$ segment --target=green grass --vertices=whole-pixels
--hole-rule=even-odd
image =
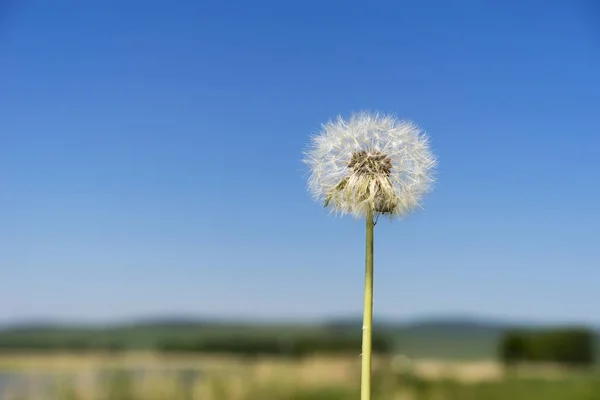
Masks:
[[[459,384],[455,382],[438,383],[430,386],[427,390],[422,391],[420,396],[425,399],[434,396],[442,396],[448,400],[478,399],[487,400],[527,400],[534,399],[557,400],[584,400],[600,399],[600,386],[597,380],[583,381],[538,381],[513,379],[497,383],[482,383],[471,385]]]

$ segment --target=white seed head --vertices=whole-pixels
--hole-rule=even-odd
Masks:
[[[348,121],[340,117],[323,125],[321,132],[312,137],[311,144],[306,152],[304,162],[311,168],[308,183],[309,190],[315,199],[330,207],[333,212],[341,214],[351,214],[358,218],[366,217],[370,211],[377,215],[384,214],[393,217],[400,217],[409,213],[419,206],[422,198],[431,189],[433,181],[433,170],[437,162],[429,148],[428,139],[422,130],[409,121],[401,121],[390,115],[375,113],[360,112],[352,115]]]

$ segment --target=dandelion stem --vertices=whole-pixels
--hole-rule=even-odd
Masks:
[[[370,400],[371,386],[372,339],[372,326],[373,294],[373,274],[374,226],[373,211],[369,210],[366,217],[366,261],[365,276],[364,299],[363,327],[362,336],[362,353],[361,384],[361,400]]]

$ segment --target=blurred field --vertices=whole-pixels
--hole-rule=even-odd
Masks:
[[[83,355],[65,353],[43,354],[24,354],[0,355],[0,371],[25,372],[31,371],[42,372],[80,373],[111,369],[162,371],[198,370],[205,374],[236,373],[275,371],[283,371],[288,375],[300,377],[323,379],[333,383],[338,377],[341,381],[355,378],[353,374],[358,371],[360,360],[359,356],[318,356],[308,357],[299,360],[275,357],[243,358],[236,356],[187,354],[189,355],[168,355],[151,352],[129,352],[117,355],[102,353],[94,353]],[[501,365],[492,361],[475,361],[471,362],[434,360],[430,359],[410,360],[404,357],[374,357],[374,367],[387,367],[391,370],[409,369],[420,377],[435,379],[456,379],[464,381],[496,380],[502,378],[503,370]]]
[[[360,321],[331,322],[318,325],[251,325],[204,322],[169,321],[108,327],[62,327],[42,326],[14,327],[0,331],[0,400],[298,400],[307,399],[326,400],[359,398],[360,370]],[[596,368],[578,369],[539,364],[506,369],[497,362],[499,338],[506,327],[494,324],[439,322],[408,325],[378,324],[377,331],[391,346],[374,359],[374,400],[478,400],[600,400],[600,373]],[[312,345],[312,352],[298,353],[299,345]],[[223,355],[219,349],[225,349],[229,355]],[[284,350],[276,355],[269,351]],[[328,346],[334,352],[324,353]],[[345,343],[344,347],[337,347],[337,343]],[[326,347],[318,347],[320,340]]]
[[[317,356],[296,360],[281,358],[245,358],[213,355],[205,356],[196,354],[169,356],[151,352],[129,352],[118,355],[98,353],[82,355],[72,354],[16,354],[0,356],[0,376],[29,376],[29,379],[4,383],[0,400],[64,400],[100,399],[105,400],[230,400],[340,399],[357,398],[361,364],[358,356]],[[524,367],[506,372],[498,363],[490,361],[448,361],[429,359],[410,360],[404,357],[378,357],[374,364],[374,383],[375,399],[470,399],[495,400],[544,399],[557,400],[600,399],[600,374],[596,371],[578,371],[555,367]]]

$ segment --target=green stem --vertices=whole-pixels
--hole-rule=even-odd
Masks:
[[[374,228],[373,211],[369,211],[366,218],[366,261],[365,276],[364,299],[362,350],[361,387],[361,400],[370,400],[371,388],[371,372],[372,350],[372,321],[373,299],[373,253],[374,247],[373,238]]]

